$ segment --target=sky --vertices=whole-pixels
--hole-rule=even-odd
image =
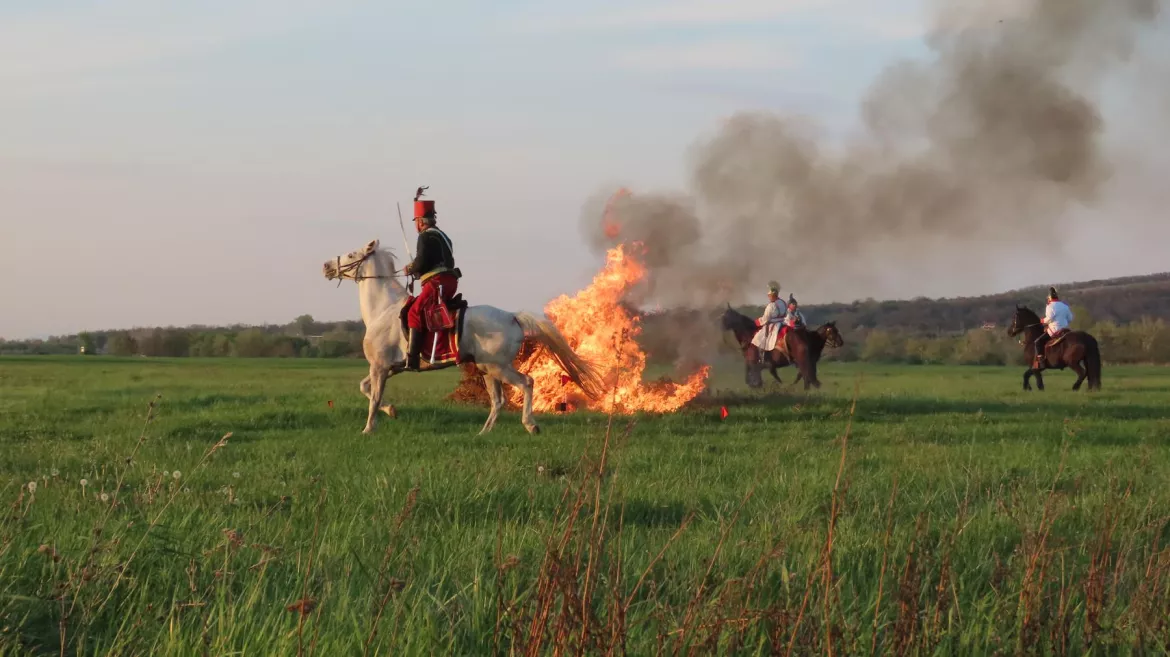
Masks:
[[[634,0],[570,3],[547,0],[368,2],[353,0],[207,0],[191,4],[140,0],[0,2],[0,337],[14,339],[127,327],[283,323],[307,312],[322,321],[359,318],[356,290],[322,278],[321,263],[377,239],[402,254],[396,202],[409,221],[414,188],[428,184],[464,275],[459,286],[471,303],[538,312],[552,297],[584,287],[602,263],[582,240],[579,215],[587,197],[618,183],[637,189],[670,189],[685,185],[690,148],[738,110],[767,110],[812,116],[830,130],[847,132],[866,86],[892,61],[925,56],[926,6],[907,0]],[[1068,258],[1029,262],[948,290],[907,279],[902,297],[985,293],[1039,283],[1161,271],[1167,258],[1148,238],[1085,220]],[[1170,197],[1148,181],[1127,181],[1143,192],[1127,196],[1126,212],[1159,213]]]

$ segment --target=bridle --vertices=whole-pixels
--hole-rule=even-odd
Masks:
[[[376,252],[372,250],[367,252],[360,258],[343,265],[341,263],[341,256],[336,256],[336,276],[338,280],[338,287],[346,278],[357,282],[368,279],[381,279],[406,278],[407,275],[396,270],[389,275],[362,275],[360,272],[361,266]]]
[[[828,324],[822,326],[826,332],[825,341],[826,345],[834,349],[840,348],[843,344],[843,340],[836,326]]]
[[[1042,322],[1034,323],[1016,327],[1016,319],[1013,319],[1013,326],[1009,329],[1009,333],[1013,338],[1016,334],[1020,336],[1018,341],[1021,346],[1025,345],[1028,341],[1024,333],[1027,329],[1044,326]]]

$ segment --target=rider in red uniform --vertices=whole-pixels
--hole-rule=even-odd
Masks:
[[[434,200],[420,200],[415,196],[415,223],[418,236],[415,259],[404,268],[404,272],[420,280],[422,287],[418,296],[408,311],[407,323],[410,330],[406,369],[418,372],[426,327],[425,318],[431,309],[435,307],[441,298],[444,303],[456,294],[461,274],[455,266],[451,239],[437,227]]]

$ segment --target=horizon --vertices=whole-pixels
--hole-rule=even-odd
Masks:
[[[586,6],[548,5],[514,0],[489,7],[467,2],[379,4],[359,0],[280,2],[269,0],[162,7],[140,0],[117,0],[97,6],[64,0],[46,5],[0,8],[0,106],[7,119],[0,126],[0,207],[5,239],[0,241],[0,338],[22,340],[140,327],[284,324],[305,313],[324,323],[359,319],[356,295],[320,277],[320,263],[376,238],[392,248],[400,239],[395,202],[409,206],[414,188],[427,184],[464,274],[459,286],[468,302],[539,313],[550,299],[583,289],[603,263],[582,229],[581,214],[596,193],[626,185],[636,193],[687,190],[694,146],[742,111],[813,117],[835,143],[846,143],[858,128],[868,86],[898,61],[930,59],[924,40],[940,21],[915,0],[887,0],[849,11],[841,0],[642,0]],[[773,276],[810,306],[881,297],[891,300],[985,296],[1053,284],[1162,273],[1170,193],[1161,182],[1170,174],[1170,155],[1148,148],[1169,134],[1163,111],[1170,93],[1148,82],[1166,66],[1153,56],[1120,68],[1097,92],[1105,126],[1102,143],[1116,169],[1106,189],[1059,218],[1066,240],[1050,246],[1047,231],[1020,235],[1014,244],[946,241],[914,265],[894,260],[830,284],[801,280],[798,271],[818,263],[775,262]],[[752,303],[763,296],[746,279],[728,303]],[[1167,47],[1163,29],[1141,42],[1141,52]],[[1129,84],[1155,95],[1156,103],[1130,93]],[[981,10],[1012,15],[1001,1]]]
[[[1041,291],[1052,284],[1060,291],[1061,287],[1078,289],[1082,286],[1099,282],[1111,282],[1135,278],[1140,279],[1170,276],[1170,270],[1137,275],[1029,285],[1004,291],[968,296],[888,298],[861,298],[844,301],[834,301],[802,303],[802,307],[820,307],[834,305],[851,305],[857,303],[907,303],[924,299],[931,302],[945,302],[963,299],[974,299],[998,297],[1034,290]],[[289,325],[302,315],[310,315],[315,323],[334,324],[345,322],[361,322],[361,318],[323,319],[306,312],[286,320],[254,324],[235,322],[219,324],[152,325],[94,328],[70,333],[37,335],[21,338],[7,338],[0,335],[0,341],[17,342],[58,339],[72,337],[82,333],[101,333],[134,332],[158,329],[172,329],[176,330],[199,329],[217,330],[235,328],[265,328]],[[642,308],[642,313],[651,314],[676,310],[702,310],[694,307],[672,306],[649,310]],[[763,307],[765,303],[735,303],[739,307]],[[1044,306],[1042,300],[1033,305]]]

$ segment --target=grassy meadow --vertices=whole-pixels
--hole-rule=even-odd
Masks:
[[[711,391],[687,410],[667,416],[539,415],[543,433],[530,437],[513,411],[503,414],[491,435],[476,437],[487,410],[445,402],[459,371],[395,377],[387,388],[399,418],[383,417],[374,436],[361,435],[367,404],[358,389],[364,361],[28,357],[0,361],[0,655],[865,654],[1165,654],[1170,648],[1170,368],[1105,367],[1102,393],[1072,393],[1072,373],[1049,373],[1046,392],[1022,392],[1020,368],[825,364],[820,375],[825,387],[811,394],[774,385],[760,394],[745,389],[740,366],[717,367]]]

